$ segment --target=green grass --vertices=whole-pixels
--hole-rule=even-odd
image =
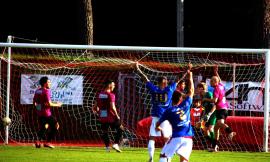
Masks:
[[[57,162],[67,161],[71,162],[83,162],[87,161],[92,162],[147,162],[148,157],[148,153],[146,148],[124,148],[122,153],[118,153],[112,150],[108,154],[103,148],[85,147],[56,147],[55,149],[43,148],[37,149],[33,147],[27,146],[5,146],[3,144],[0,148],[0,162]],[[239,152],[226,152],[210,153],[206,151],[200,151],[194,150],[191,155],[190,162],[255,162],[270,162],[270,153],[261,153]],[[158,162],[158,155],[161,149],[156,149],[155,162]],[[171,162],[179,162],[179,157],[175,155]]]

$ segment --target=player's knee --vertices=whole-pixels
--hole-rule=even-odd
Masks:
[[[47,129],[49,128],[49,124],[45,124],[44,126],[46,130]]]
[[[124,126],[121,124],[119,127],[120,130],[123,131],[124,131]]]
[[[208,130],[211,132],[215,131],[214,130],[214,126],[209,126]]]
[[[55,125],[56,130],[59,130],[60,125],[59,124],[57,121]]]
[[[153,136],[149,136],[149,140],[155,140],[155,137]]]
[[[188,160],[182,156],[180,156],[180,162],[188,162]]]
[[[164,141],[167,143],[170,139],[170,137],[164,137]]]

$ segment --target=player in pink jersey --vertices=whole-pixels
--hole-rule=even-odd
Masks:
[[[44,145],[44,147],[54,148],[54,147],[51,143],[50,145],[51,140],[55,137],[56,133],[59,128],[59,124],[56,120],[52,115],[51,111],[51,107],[61,107],[62,103],[60,102],[52,102],[51,99],[51,92],[50,90],[51,86],[51,82],[46,76],[41,78],[39,82],[42,88],[38,88],[35,92],[34,98],[33,99],[33,103],[36,109],[36,110],[38,117],[39,125],[40,129],[38,133],[38,139],[35,144],[36,147],[39,148],[41,147],[41,141],[47,141]],[[47,135],[47,139],[46,140],[46,135],[48,129],[49,131]]]
[[[122,152],[119,147],[119,144],[122,137],[123,130],[123,126],[121,125],[120,118],[117,111],[115,104],[115,95],[112,93],[115,87],[115,83],[113,81],[109,80],[105,82],[105,89],[98,93],[96,105],[93,107],[93,111],[97,116],[98,114],[99,121],[101,124],[102,134],[103,132],[102,138],[106,147],[106,150],[109,151],[110,140],[109,137],[108,131],[109,127],[116,129],[116,132],[114,136],[114,143],[112,146],[113,150],[114,149],[118,152]]]
[[[226,102],[225,93],[225,88],[223,84],[222,85],[221,80],[218,74],[218,68],[217,65],[214,69],[215,76],[212,77],[210,83],[212,87],[214,87],[213,97],[212,102],[216,103],[215,104],[216,110],[216,124],[214,128],[215,134],[214,151],[218,151],[218,147],[217,143],[219,140],[219,132],[220,128],[224,129],[227,134],[229,139],[232,140],[236,133],[232,131],[232,130],[225,122],[226,119],[228,115],[228,103]]]

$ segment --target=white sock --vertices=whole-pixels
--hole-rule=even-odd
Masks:
[[[160,157],[160,158],[159,162],[168,162],[168,159],[164,157]]]
[[[148,146],[148,150],[150,158],[152,158],[153,160],[155,148],[155,141],[153,140],[149,140]]]

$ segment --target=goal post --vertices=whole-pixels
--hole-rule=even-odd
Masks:
[[[264,152],[268,152],[269,148],[269,115],[270,111],[269,104],[270,98],[269,94],[270,88],[269,82],[270,78],[270,50],[266,50],[268,51],[265,54],[265,96],[264,101],[265,99],[264,108],[264,131],[263,138],[264,136],[263,145],[263,150]]]
[[[1,76],[0,80],[1,98],[1,119],[8,112],[12,121],[9,136],[11,141],[18,142],[33,142],[37,137],[36,131],[37,127],[36,119],[30,103],[38,78],[47,74],[56,84],[52,96],[54,100],[60,100],[64,102],[63,108],[52,110],[62,126],[56,140],[65,143],[81,143],[102,144],[100,126],[91,110],[96,97],[96,93],[100,90],[105,79],[112,79],[116,81],[116,92],[117,101],[116,105],[120,110],[121,120],[125,126],[124,137],[126,146],[145,147],[147,143],[147,128],[151,107],[150,95],[134,66],[138,61],[141,69],[154,84],[157,77],[164,75],[171,81],[184,74],[186,65],[190,62],[194,65],[194,79],[198,82],[202,79],[206,83],[213,74],[213,67],[218,64],[220,74],[228,89],[226,95],[230,105],[231,114],[235,113],[235,115],[227,119],[236,131],[249,134],[231,143],[225,136],[221,136],[222,148],[226,150],[249,151],[254,145],[256,150],[268,152],[269,148],[269,83],[270,49],[244,49],[222,48],[197,48],[163,47],[117,46],[87,45],[43,44],[21,43],[0,43],[1,55]],[[199,137],[194,139],[194,145],[196,149],[202,149],[202,139]],[[12,48],[11,61],[8,61],[7,48]],[[243,127],[250,127],[251,132],[243,132]],[[11,77],[8,77],[8,66],[11,66]],[[8,82],[12,83],[9,88]]]

